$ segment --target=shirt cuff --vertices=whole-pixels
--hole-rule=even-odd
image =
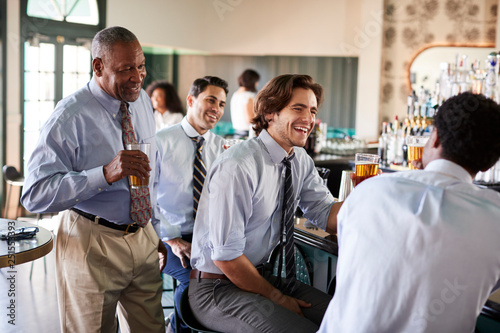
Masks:
[[[102,166],[87,170],[87,177],[90,188],[100,190],[98,191],[104,190],[110,187],[111,186],[106,180],[104,176],[103,166]]]
[[[222,246],[218,247],[214,247],[213,251],[212,252],[211,259],[217,261],[228,261],[233,260],[243,255],[243,251],[242,250],[234,249],[229,249],[225,246]]]

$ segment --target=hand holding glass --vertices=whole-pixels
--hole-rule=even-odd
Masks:
[[[355,185],[359,185],[362,181],[368,178],[378,175],[380,157],[379,155],[371,154],[357,153],[355,156]]]
[[[130,177],[129,175],[130,186],[133,188],[148,187],[149,185],[149,174],[146,178],[141,178],[131,175]],[[127,149],[125,150],[139,150],[146,154],[150,159],[150,144],[148,143],[133,143],[131,144],[127,144],[125,148]]]
[[[408,156],[408,165],[411,170],[418,169],[410,162],[417,161],[421,162],[422,160],[423,149],[429,138],[429,136],[407,136],[406,139],[407,148]]]

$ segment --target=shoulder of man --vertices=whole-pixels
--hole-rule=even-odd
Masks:
[[[88,86],[85,86],[74,93],[64,98],[58,102],[54,110],[51,114],[44,127],[54,125],[52,124],[58,123],[62,126],[69,125],[70,120],[75,117],[86,113],[82,112],[88,105],[94,101],[96,101],[92,94],[88,88]]]
[[[168,138],[173,136],[177,137],[181,131],[182,133],[183,131],[181,124],[182,123],[178,123],[167,127],[165,127],[156,132],[156,136],[159,138]],[[186,134],[185,137],[187,138]]]
[[[216,162],[221,163],[231,163],[246,168],[248,167],[253,169],[257,164],[263,164],[266,156],[262,153],[262,149],[256,138],[246,140],[232,147],[226,151],[223,150],[223,152],[216,160]]]

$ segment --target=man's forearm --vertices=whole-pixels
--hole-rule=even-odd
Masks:
[[[344,202],[336,202],[331,207],[327,223],[326,231],[331,234],[336,234],[337,232],[337,215],[343,203]]]
[[[102,174],[102,167],[95,168],[79,172],[68,171],[67,173],[58,173],[51,175],[46,175],[40,179],[35,179],[29,176],[26,180],[23,193],[21,198],[21,202],[26,209],[34,213],[57,212],[70,208],[79,202],[82,202],[94,196],[103,190],[109,188]]]

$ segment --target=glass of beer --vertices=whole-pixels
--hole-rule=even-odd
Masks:
[[[415,160],[417,161],[421,161],[424,147],[428,140],[430,136],[407,136],[406,139],[408,158],[408,167],[412,170],[418,169],[410,162]]]
[[[131,175],[129,178],[130,186],[133,188],[149,187],[149,175],[145,178],[140,178]],[[146,154],[150,159],[150,143],[132,143],[130,144],[126,144],[126,150],[139,150]]]
[[[366,179],[377,175],[378,173],[380,158],[380,156],[375,154],[355,153],[355,182],[358,186],[362,181]]]

